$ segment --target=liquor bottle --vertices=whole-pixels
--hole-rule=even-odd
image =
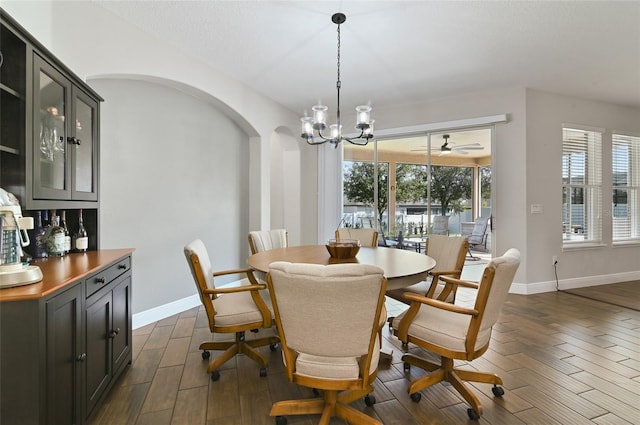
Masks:
[[[81,208],[78,214],[78,229],[75,235],[75,242],[74,247],[76,252],[86,252],[88,247],[88,235],[84,227],[83,222],[83,213]]]
[[[71,237],[66,221],[66,211],[63,210],[61,213],[61,225],[64,231],[65,237],[65,254],[69,253],[71,249]]]
[[[65,237],[64,230],[59,224],[59,216],[53,214],[51,218],[51,223],[45,232],[46,248],[48,256],[53,257],[57,256],[59,257],[64,256],[65,252]]]
[[[45,229],[43,225],[42,215],[42,211],[35,211],[35,223],[33,235],[34,235],[34,241],[33,245],[32,252],[34,258],[46,258],[47,256],[45,234]]]
[[[42,225],[45,230],[49,225],[49,211],[47,210],[43,210],[42,213]]]

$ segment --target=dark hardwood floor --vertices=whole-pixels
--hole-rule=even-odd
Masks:
[[[472,384],[483,405],[484,413],[478,424],[638,424],[640,419],[640,312],[561,292],[554,292],[527,296],[510,294],[494,331],[490,348],[483,357],[467,365],[469,368],[495,372],[503,378],[505,393],[502,399],[493,397],[489,384]],[[206,373],[207,362],[202,360],[198,344],[210,338],[204,311],[197,308],[135,330],[133,363],[116,385],[92,420],[91,425],[118,424],[258,425],[276,423],[268,414],[272,403],[278,400],[313,396],[311,391],[289,383],[284,375],[280,351],[272,353],[267,346],[262,349],[270,360],[268,376],[260,379],[258,365],[243,356],[237,356],[225,365],[219,381],[213,382]],[[409,376],[405,376],[400,358],[402,354],[400,343],[384,328],[384,346],[393,350],[393,361],[380,364],[375,390],[376,404],[368,408],[362,400],[353,403],[357,408],[389,425],[475,423],[467,418],[467,406],[449,384],[438,384],[422,392],[422,401],[413,403],[407,393],[407,379],[424,373],[417,368],[412,368]],[[288,424],[316,424],[319,416],[291,417]],[[391,299],[388,303],[389,315],[395,315],[405,307]],[[460,292],[458,302],[467,305],[472,301],[473,293]],[[332,420],[331,424],[345,424],[340,420]]]

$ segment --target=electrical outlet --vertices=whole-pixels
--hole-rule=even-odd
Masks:
[[[558,261],[558,257],[557,256],[553,256],[552,259],[552,263],[554,266],[557,265]]]

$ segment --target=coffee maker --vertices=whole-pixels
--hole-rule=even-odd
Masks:
[[[30,241],[26,230],[34,227],[32,217],[23,217],[19,202],[14,195],[0,188],[0,288],[12,287],[34,283],[42,280],[42,273],[39,267],[30,265],[22,259],[23,255],[23,247],[28,246]]]

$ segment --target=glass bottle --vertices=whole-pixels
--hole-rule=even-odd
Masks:
[[[47,210],[43,210],[42,213],[42,225],[45,230],[49,225],[49,211]]]
[[[35,223],[33,235],[34,235],[33,239],[34,241],[33,245],[32,252],[34,258],[43,258],[47,257],[46,245],[45,236],[45,229],[43,225],[42,212],[37,210],[35,213]]]
[[[47,229],[45,233],[46,247],[48,256],[52,257],[57,256],[64,256],[65,252],[65,237],[64,230],[59,224],[59,216],[53,215],[51,218],[51,224]]]
[[[64,231],[65,237],[65,254],[69,253],[71,249],[71,237],[66,221],[66,211],[63,210],[61,213],[61,225]]]
[[[85,228],[83,224],[83,213],[81,208],[78,214],[78,229],[75,235],[75,240],[74,247],[76,252],[86,252],[88,247],[88,235]]]

